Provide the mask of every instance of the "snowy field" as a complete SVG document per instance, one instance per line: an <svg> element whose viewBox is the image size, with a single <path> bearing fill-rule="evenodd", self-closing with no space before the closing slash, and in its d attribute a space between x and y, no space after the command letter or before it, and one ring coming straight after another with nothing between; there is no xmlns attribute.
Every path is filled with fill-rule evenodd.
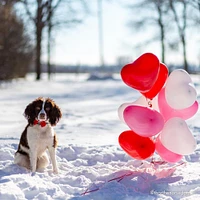
<svg viewBox="0 0 200 200"><path fill-rule="evenodd" d="M140 199L180 200L200 200L200 194L200 111L192 118L186 121L192 131L198 143L196 151L192 154L185 157L181 162L173 164L164 164L160 162L151 163L151 158L142 162L131 158L121 149L118 143L118 137L122 131L128 130L128 127L119 120L117 113L118 108L122 103L135 101L141 94L128 87L123 83L117 74L113 80L98 81L87 81L88 75L56 74L51 82L47 80L45 74L42 81L34 82L34 75L28 75L26 79L18 80L14 80L8 83L0 83L0 106L1 110L0 119L0 200L16 200L31 199L48 200L52 199L67 200L131 200ZM52 174L51 165L43 172L38 172L33 175L27 170L18 166L13 164L14 155L19 141L20 135L27 123L23 115L24 110L27 104L40 96L53 98L62 110L63 116L61 120L55 128L59 141L59 145L57 151L57 157L59 169L59 175ZM200 77L196 76L192 76L194 82L199 96L200 92ZM155 155L154 160L159 162L159 157Z"/></svg>

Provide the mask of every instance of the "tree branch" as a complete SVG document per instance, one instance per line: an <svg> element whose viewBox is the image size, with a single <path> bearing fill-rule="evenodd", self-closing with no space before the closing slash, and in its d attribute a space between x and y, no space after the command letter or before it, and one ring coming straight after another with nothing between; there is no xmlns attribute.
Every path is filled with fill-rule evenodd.
<svg viewBox="0 0 200 200"><path fill-rule="evenodd" d="M35 23L36 23L36 20L32 15L29 9L27 0L19 0L19 2L23 3L25 7L26 12L28 16L31 20L32 21Z"/></svg>

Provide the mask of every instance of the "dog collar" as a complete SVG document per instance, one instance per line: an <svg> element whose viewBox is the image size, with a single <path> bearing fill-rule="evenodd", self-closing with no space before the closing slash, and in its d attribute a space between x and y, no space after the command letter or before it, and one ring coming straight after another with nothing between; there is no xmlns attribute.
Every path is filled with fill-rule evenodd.
<svg viewBox="0 0 200 200"><path fill-rule="evenodd" d="M40 121L35 119L33 123L33 125L40 125L41 127L45 127L47 123L46 121Z"/></svg>

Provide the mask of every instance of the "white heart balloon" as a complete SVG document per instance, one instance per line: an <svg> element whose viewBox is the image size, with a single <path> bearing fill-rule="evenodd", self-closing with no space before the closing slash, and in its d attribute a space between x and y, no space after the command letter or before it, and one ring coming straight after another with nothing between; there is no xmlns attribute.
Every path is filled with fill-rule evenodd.
<svg viewBox="0 0 200 200"><path fill-rule="evenodd" d="M170 75L167 80L165 90L165 94L167 103L173 108L176 109L184 109L189 107L194 104L194 103L197 98L197 93L195 88L192 82L192 80L190 76L186 71L181 69L176 69L178 70L174 70Z"/></svg>
<svg viewBox="0 0 200 200"><path fill-rule="evenodd" d="M173 152L182 155L188 155L192 153L195 150L196 146L196 142L194 137L193 136L186 123L183 119L176 117L168 120L165 124L163 129L160 134L160 140L164 147Z"/></svg>
<svg viewBox="0 0 200 200"><path fill-rule="evenodd" d="M125 123L124 116L123 118L123 113L126 107L127 107L133 104L134 103L123 103L118 109L118 116L121 121Z"/></svg>

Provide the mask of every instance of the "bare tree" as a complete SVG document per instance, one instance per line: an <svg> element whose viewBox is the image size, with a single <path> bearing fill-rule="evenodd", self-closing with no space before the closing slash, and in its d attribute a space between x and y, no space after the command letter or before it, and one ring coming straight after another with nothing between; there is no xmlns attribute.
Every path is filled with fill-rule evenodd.
<svg viewBox="0 0 200 200"><path fill-rule="evenodd" d="M163 64L165 61L165 25L164 21L163 16L166 12L163 7L164 7L164 1L162 0L155 1L155 0L153 2L155 5L156 11L157 9L158 16L157 21L160 31L160 41L161 45L162 59Z"/></svg>
<svg viewBox="0 0 200 200"><path fill-rule="evenodd" d="M152 25L159 27L160 33L160 40L162 56L162 62L166 61L165 60L165 47L167 43L171 49L172 48L177 47L177 44L182 43L183 55L184 69L188 72L187 49L187 42L186 33L189 27L193 28L199 26L200 18L198 14L200 14L200 0L167 0L144 0L135 4L129 5L129 7L133 13L137 12L141 10L140 14L133 16L134 20L130 21L129 25L138 31L141 28L145 28L146 31L149 25L152 29ZM170 29L176 28L178 35L179 40L175 42L170 38L169 42L168 40L170 33ZM136 20L138 16L139 20Z"/></svg>
<svg viewBox="0 0 200 200"><path fill-rule="evenodd" d="M51 33L54 26L62 24L64 22L71 22L74 20L67 20L59 19L59 16L53 23L53 18L55 17L55 13L61 5L61 3L65 3L65 7L72 9L74 12L73 5L75 1L69 0L35 0L37 1L29 0L22 0L20 1L24 4L26 11L26 12L30 19L33 23L35 27L36 48L36 60L35 64L36 68L36 80L40 80L41 76L41 56L42 54L41 49L42 45L43 33L45 27L48 26L48 70L50 75L51 70L50 57L51 45L50 40L51 42ZM68 18L67 13L68 15L67 11L65 14L66 14L65 18ZM85 0L77 0L82 2ZM35 11L33 8L36 6L36 7Z"/></svg>
<svg viewBox="0 0 200 200"><path fill-rule="evenodd" d="M197 26L195 25L199 26L200 24L200 0L194 0L190 1L192 0L187 0L187 4L193 9L189 10L191 11L189 16L192 21L194 22L194 26Z"/></svg>
<svg viewBox="0 0 200 200"><path fill-rule="evenodd" d="M171 9L174 16L174 20L176 24L178 29L178 33L181 41L183 50L184 68L187 72L188 70L188 63L187 59L186 44L186 38L187 20L187 6L188 8L187 0L179 0L173 1L175 0L169 0L170 6ZM182 15L178 15L178 13L181 11L176 9L178 9L176 5L178 3L182 5Z"/></svg>
<svg viewBox="0 0 200 200"><path fill-rule="evenodd" d="M52 8L52 0L50 0L48 4L48 11L49 13L47 21L48 25L47 23L48 29L47 46L47 61L48 77L50 81L52 69L51 68L51 46L52 40L51 36L52 30L52 19L53 15Z"/></svg>
<svg viewBox="0 0 200 200"><path fill-rule="evenodd" d="M56 29L56 30L64 27L67 28L71 28L83 22L84 18L84 13L86 13L88 10L86 2L83 0L81 0L73 1L73 3L80 3L80 7L83 9L80 11L77 9L75 10L72 5L71 6L72 1L61 0L55 5L55 0L49 0L48 3L48 12L49 14L47 20L47 60L48 78L50 79L52 71L51 58L52 41L53 41L52 35L52 31ZM60 4L60 7L65 7L65 9L63 9L64 14L60 14L63 12L59 12L59 17L58 14L58 8ZM80 15L81 12L83 15Z"/></svg>
<svg viewBox="0 0 200 200"><path fill-rule="evenodd" d="M198 10L200 14L200 0L191 0L193 1L189 0L188 0L188 4L189 4L194 8Z"/></svg>
<svg viewBox="0 0 200 200"><path fill-rule="evenodd" d="M166 35L166 21L164 18L167 12L167 5L165 0L143 0L136 4L129 5L128 8L132 11L130 12L135 13L134 11L138 12L138 10L142 10L143 12L141 13L144 13L138 16L140 16L139 20L137 20L137 16L133 17L133 20L130 20L129 25L131 27L135 29L139 30L145 27L145 29L148 25L152 26L153 25L159 28L159 37L161 49L161 54L162 62L165 62L165 49L166 43L165 45ZM157 39L155 40L159 39L157 37L153 40ZM149 42L148 40L147 43Z"/></svg>
<svg viewBox="0 0 200 200"><path fill-rule="evenodd" d="M49 14L47 11L48 1L38 0L34 1L36 2L26 0L22 0L20 1L24 4L26 11L26 12L30 19L33 23L35 26L36 45L36 59L35 63L36 71L36 80L40 80L41 72L41 50L42 36L43 30L45 26ZM36 10L32 11L35 4L36 4Z"/></svg>

